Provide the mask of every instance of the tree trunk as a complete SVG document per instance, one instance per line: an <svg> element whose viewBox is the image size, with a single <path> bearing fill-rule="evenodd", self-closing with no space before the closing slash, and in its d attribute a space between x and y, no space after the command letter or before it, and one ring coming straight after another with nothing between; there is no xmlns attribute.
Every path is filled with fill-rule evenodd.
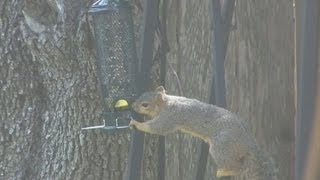
<svg viewBox="0 0 320 180"><path fill-rule="evenodd" d="M169 93L180 95L192 98L196 98L208 103L209 98L212 74L212 45L210 25L209 1L170 1L168 13L168 38L170 49L168 56L168 64L172 64L173 70L169 65L168 70L167 85ZM167 163L167 167L168 171L166 175L166 180L191 180L195 178L198 157L200 152L200 140L185 134L177 133L167 137L167 158L172 160ZM205 179L212 180L215 176L215 171L214 162L209 155L209 162L207 166L206 175ZM181 87L179 87L174 71L178 76L181 83Z"/></svg>
<svg viewBox="0 0 320 180"><path fill-rule="evenodd" d="M44 0L36 1L17 1L1 0L0 5L0 90L0 118L1 124L0 139L1 143L0 148L1 159L0 164L0 179L107 179L111 180L123 179L127 164L129 131L121 133L109 134L102 130L80 131L83 126L102 124L102 108L99 85L96 72L97 70L91 19L87 13L92 1L48 1ZM143 176L152 179L156 174L156 169L153 165L154 157L150 158L150 152L154 151L156 144L153 139L147 138L146 142L150 142L145 149L145 165L150 165L149 167L143 166ZM136 25L139 24L142 11L134 6Z"/></svg>
<svg viewBox="0 0 320 180"><path fill-rule="evenodd" d="M237 3L235 20L236 26L236 30L232 34L230 41L226 65L227 78L227 97L229 106L234 112L238 112L247 122L251 128L258 142L274 159L279 172L279 179L293 179L294 149L294 119L295 115L294 96L294 30L293 7L292 1L275 1L242 1Z"/></svg>
<svg viewBox="0 0 320 180"><path fill-rule="evenodd" d="M279 179L292 179L293 172L294 132L294 117L295 113L294 102L294 45L293 10L292 1L288 0L281 2L274 0L272 1L237 1L233 23L226 60L226 84L228 109L239 114L247 123L260 146L273 157L279 172ZM171 63L180 79L184 96L200 99L208 102L208 97L212 71L211 66L212 61L210 24L208 10L208 1L170 1L168 13L168 38L170 49L168 56L168 63ZM168 170L166 179L185 179L190 180L194 178L199 152L199 141L187 135L177 133L167 138L167 158L171 160L167 164ZM179 88L176 78L168 66L167 86L169 93L179 94ZM213 160L210 156L205 179L213 179L215 173Z"/></svg>

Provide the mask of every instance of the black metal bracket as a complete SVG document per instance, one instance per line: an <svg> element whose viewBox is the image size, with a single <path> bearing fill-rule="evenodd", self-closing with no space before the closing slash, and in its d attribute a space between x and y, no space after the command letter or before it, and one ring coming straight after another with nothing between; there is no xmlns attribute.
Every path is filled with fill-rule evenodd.
<svg viewBox="0 0 320 180"><path fill-rule="evenodd" d="M141 93L145 91L150 84L150 80L148 78L148 73L147 73L150 69L152 65L153 53L154 37L156 27L158 6L158 0L151 1L147 0L144 0L143 28L141 34L141 58L138 76L136 82L138 88L138 92ZM133 129L131 136L131 140L129 149L128 166L127 170L128 170L126 177L127 180L140 180L141 176L141 169L143 153L144 141L144 133L140 131Z"/></svg>
<svg viewBox="0 0 320 180"><path fill-rule="evenodd" d="M214 74L213 72L211 91L209 102L212 104L215 104L221 107L226 107L226 103L225 76L225 70L224 65L227 48L228 41L232 18L235 4L235 0L225 0L221 9L220 0L209 0L210 8L210 15L212 24L213 36L213 64ZM198 162L196 175L194 179L197 180L204 180L205 174L209 150L209 146L204 142L201 143L199 159Z"/></svg>

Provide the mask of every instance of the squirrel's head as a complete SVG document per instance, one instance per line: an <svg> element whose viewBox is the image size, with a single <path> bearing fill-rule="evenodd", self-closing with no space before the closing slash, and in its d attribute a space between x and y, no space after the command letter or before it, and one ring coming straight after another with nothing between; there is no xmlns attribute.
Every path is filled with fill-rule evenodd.
<svg viewBox="0 0 320 180"><path fill-rule="evenodd" d="M132 105L133 110L141 114L143 114L151 117L152 118L153 118L159 114L162 109L162 108L165 101L164 95L165 97L165 90L163 86L158 86L154 92L147 92L142 94Z"/></svg>

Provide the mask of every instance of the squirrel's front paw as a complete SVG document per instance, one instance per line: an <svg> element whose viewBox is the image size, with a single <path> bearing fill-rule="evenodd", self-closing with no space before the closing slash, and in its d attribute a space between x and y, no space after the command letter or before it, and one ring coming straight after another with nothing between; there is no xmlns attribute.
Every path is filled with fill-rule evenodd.
<svg viewBox="0 0 320 180"><path fill-rule="evenodd" d="M150 133L154 132L151 129L150 125L148 123L144 122L140 122L133 119L132 118L129 124L129 125L131 129L135 128L140 131Z"/></svg>
<svg viewBox="0 0 320 180"><path fill-rule="evenodd" d="M139 122L133 119L132 118L129 124L129 126L132 130L135 126L136 128L136 126Z"/></svg>

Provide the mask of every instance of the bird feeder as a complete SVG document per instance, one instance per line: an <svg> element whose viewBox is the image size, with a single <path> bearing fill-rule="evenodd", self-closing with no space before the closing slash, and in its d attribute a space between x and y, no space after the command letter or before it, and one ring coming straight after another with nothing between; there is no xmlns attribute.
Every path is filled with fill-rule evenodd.
<svg viewBox="0 0 320 180"><path fill-rule="evenodd" d="M115 1L99 0L92 5L89 12L92 16L97 54L97 69L103 101L104 111L104 124L100 126L87 127L81 129L95 129L99 128L109 130L117 130L127 128L131 117L131 104L135 97L136 92L135 81L137 69L137 60L133 29L133 22L131 12L131 7L128 1L122 0Z"/></svg>

